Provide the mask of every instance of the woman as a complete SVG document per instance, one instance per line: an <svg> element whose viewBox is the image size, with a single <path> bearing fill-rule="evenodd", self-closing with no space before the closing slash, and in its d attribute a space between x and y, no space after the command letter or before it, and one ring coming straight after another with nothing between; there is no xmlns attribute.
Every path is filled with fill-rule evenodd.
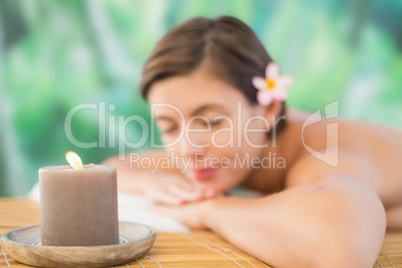
<svg viewBox="0 0 402 268"><path fill-rule="evenodd" d="M115 157L106 161L118 167L120 190L146 194L157 203L156 210L172 217L193 228L209 228L243 250L276 267L372 267L379 253L386 228L402 228L402 168L398 160L402 152L402 134L398 131L374 124L332 118L320 121L299 110L285 109L286 88L291 82L289 78L280 76L278 68L250 28L231 16L214 19L196 18L174 28L159 42L145 65L141 87L142 93L151 105L153 117L160 130L165 150L140 154L142 158L155 164L145 169L139 165L138 157L120 161ZM225 194L237 185L264 193L261 198L245 198L229 196ZM160 165L167 158L170 164Z"/></svg>

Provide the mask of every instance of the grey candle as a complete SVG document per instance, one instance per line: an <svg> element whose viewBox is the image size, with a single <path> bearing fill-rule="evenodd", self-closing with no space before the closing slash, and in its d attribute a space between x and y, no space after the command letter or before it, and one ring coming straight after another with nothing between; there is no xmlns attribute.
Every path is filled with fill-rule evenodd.
<svg viewBox="0 0 402 268"><path fill-rule="evenodd" d="M107 245L115 244L119 243L118 215L117 198L117 184L116 167L107 165L86 165L79 169L74 169L70 166L59 166L40 168L39 173L40 195L41 232L41 244L47 246L84 246Z"/></svg>

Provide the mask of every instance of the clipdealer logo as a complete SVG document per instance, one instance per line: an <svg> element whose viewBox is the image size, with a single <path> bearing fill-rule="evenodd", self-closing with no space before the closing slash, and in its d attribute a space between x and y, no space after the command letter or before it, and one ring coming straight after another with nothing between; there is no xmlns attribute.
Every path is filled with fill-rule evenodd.
<svg viewBox="0 0 402 268"><path fill-rule="evenodd" d="M310 115L304 122L302 128L302 141L303 145L306 149L312 156L325 163L333 167L338 166L339 162L339 123L337 122L328 123L326 126L326 148L325 152L320 152L315 150L309 146L305 143L304 134L305 128L315 123L322 121L323 119L321 115L320 110L318 110ZM325 106L325 119L330 119L338 117L338 100Z"/></svg>
<svg viewBox="0 0 402 268"><path fill-rule="evenodd" d="M203 148L211 146L219 148L242 146L240 138L237 142L232 139L223 144L218 144L215 139L216 135L211 129L190 129L191 120L185 121L182 111L177 107L167 104L161 104L151 105L151 112L160 107L172 109L180 115L180 123L183 127L180 132L180 134L174 141L164 145L155 144L155 132L153 119L151 122L150 127L147 121L142 117L138 115L124 116L108 115L108 113L114 112L116 107L113 103L106 106L106 102L102 101L98 103L82 103L75 106L67 113L64 126L67 139L75 146L82 148L93 148L97 147L102 148L108 147L113 148L117 146L119 149L119 159L124 160L126 156L126 148L138 149L145 145L149 138L151 139L151 148L164 148L177 145L183 138L188 143L195 148ZM339 129L338 122L331 122L326 125L326 148L325 152L316 151L307 144L306 145L304 132L307 127L321 121L338 117L338 100L325 106L325 115L323 119L319 109L311 115L303 122L302 129L302 143L305 149L315 158L333 167L339 166ZM273 120L274 124L272 128L269 126L269 122L262 116L248 118L243 130L239 125L235 128L231 118L224 116L231 127L218 131L221 132L228 132L232 138L233 131L238 131L237 136L238 138L243 135L247 144L256 148L261 148L268 147L268 144L262 145L252 143L248 136L250 132L263 132L267 129L271 129L273 138L271 146L276 148L276 124L281 120L285 120L284 116ZM74 116L78 113L84 113L90 111L97 113L98 127L98 141L84 142L78 140L72 133L72 123ZM194 144L189 137L189 131L184 130L189 129L192 131L211 132L211 140L206 144ZM137 124L141 129L136 137L137 141L131 141L127 139L127 129L130 124ZM249 123L253 120L265 120L266 129L248 129ZM238 104L238 118L241 113L242 107L240 101ZM236 120L242 120L241 116ZM90 115L95 118L93 114Z"/></svg>

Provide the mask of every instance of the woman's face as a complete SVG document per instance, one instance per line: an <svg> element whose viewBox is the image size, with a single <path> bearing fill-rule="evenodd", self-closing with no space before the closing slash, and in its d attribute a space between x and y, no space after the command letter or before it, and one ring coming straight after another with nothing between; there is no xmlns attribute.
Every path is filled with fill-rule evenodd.
<svg viewBox="0 0 402 268"><path fill-rule="evenodd" d="M250 174L260 158L266 153L267 136L266 131L268 127L262 116L263 110L259 105L250 105L244 95L238 90L223 80L215 77L203 69L199 69L186 76L178 76L159 81L152 86L148 98L154 119L161 133L161 137L169 156L175 165L180 168L184 175L202 189L213 189L221 192L225 192L238 185Z"/></svg>

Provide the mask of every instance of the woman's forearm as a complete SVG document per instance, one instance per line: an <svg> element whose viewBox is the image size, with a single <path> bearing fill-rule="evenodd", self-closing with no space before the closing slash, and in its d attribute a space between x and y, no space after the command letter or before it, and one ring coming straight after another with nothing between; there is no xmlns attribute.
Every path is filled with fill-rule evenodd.
<svg viewBox="0 0 402 268"><path fill-rule="evenodd" d="M382 205L372 193L356 185L340 186L335 185L321 188L313 186L298 186L279 193L255 200L231 197L227 197L210 201L203 211L203 221L206 226L218 233L230 242L254 256L276 267L372 267L381 247L385 230L385 217Z"/></svg>

